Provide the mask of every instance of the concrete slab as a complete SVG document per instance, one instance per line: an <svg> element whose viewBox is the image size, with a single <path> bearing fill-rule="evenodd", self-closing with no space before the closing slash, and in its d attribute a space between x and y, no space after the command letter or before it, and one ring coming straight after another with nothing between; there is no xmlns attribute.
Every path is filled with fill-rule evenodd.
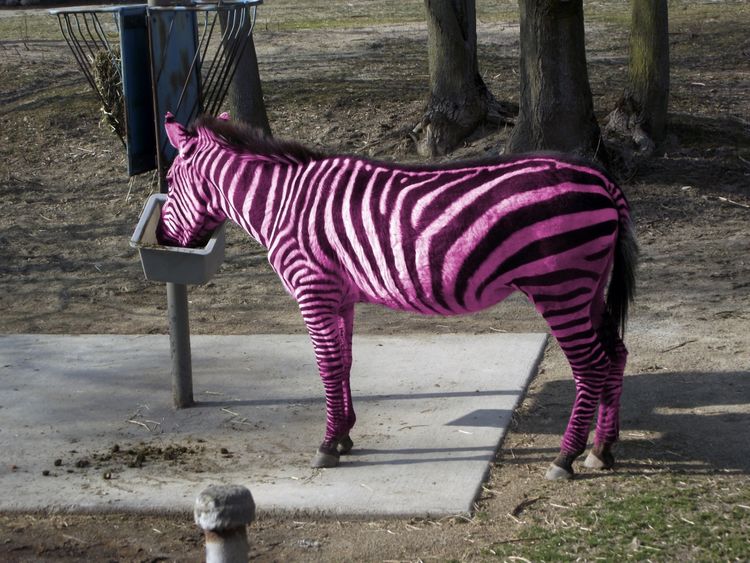
<svg viewBox="0 0 750 563"><path fill-rule="evenodd" d="M358 421L352 435L356 447L336 469L314 470L308 464L322 436L325 423L323 391L306 335L192 336L195 407L176 411L172 407L168 337L107 335L76 336L0 335L0 510L190 511L199 490L211 483L240 483L251 489L259 511L319 514L342 517L437 516L469 512L494 454L505 433L512 414L538 364L546 339L543 334L356 336L352 384Z"/></svg>

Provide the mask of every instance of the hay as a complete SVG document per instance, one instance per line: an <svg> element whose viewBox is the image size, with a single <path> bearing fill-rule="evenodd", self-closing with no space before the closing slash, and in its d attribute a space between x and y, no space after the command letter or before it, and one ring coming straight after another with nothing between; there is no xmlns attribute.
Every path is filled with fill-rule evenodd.
<svg viewBox="0 0 750 563"><path fill-rule="evenodd" d="M102 114L101 124L109 126L121 139L125 138L124 102L121 72L121 59L119 49L115 48L111 51L107 50L101 50L96 53L92 61L94 81L103 103L101 108Z"/></svg>

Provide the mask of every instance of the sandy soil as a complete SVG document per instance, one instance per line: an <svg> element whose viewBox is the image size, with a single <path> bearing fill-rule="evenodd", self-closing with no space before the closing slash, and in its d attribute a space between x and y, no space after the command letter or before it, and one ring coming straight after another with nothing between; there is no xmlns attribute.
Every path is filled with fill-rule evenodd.
<svg viewBox="0 0 750 563"><path fill-rule="evenodd" d="M750 187L750 93L748 11L740 7L706 19L673 17L671 37L672 59L671 139L665 156L641 163L622 184L632 204L642 252L637 299L629 329L630 358L623 402L622 439L615 473L586 472L573 483L546 483L541 478L557 447L571 404L573 385L560 350L552 342L496 460L474 516L432 521L299 521L262 517L251 529L255 560L438 560L480 558L493 542L514 540L531 512L556 518L554 506L569 506L606 488L627 491L641 482L679 473L686 479L712 479L750 493L748 448L750 421ZM164 289L143 279L136 254L127 245L142 204L155 187L148 176L127 182L121 144L97 123L97 104L61 40L13 41L0 41L0 288L0 333L158 333L166 331ZM426 92L425 31L419 24L354 29L283 31L259 28L255 37L273 133L331 151L357 153L385 159L416 160L406 133L419 119ZM9 561L90 560L201 560L202 540L190 517L50 515L0 515L0 559ZM262 249L233 226L228 232L227 260L214 281L190 291L193 333L236 334L304 331L297 309L267 265ZM475 316L449 319L424 318L367 307L358 308L356 324L360 333L545 331L545 325L523 299L512 297L499 307ZM621 26L598 23L588 30L591 81L600 118L612 107L625 81L627 35ZM498 98L516 101L517 33L513 25L481 24L480 57L486 80ZM451 158L473 157L499 152L507 136L507 130L483 130Z"/></svg>

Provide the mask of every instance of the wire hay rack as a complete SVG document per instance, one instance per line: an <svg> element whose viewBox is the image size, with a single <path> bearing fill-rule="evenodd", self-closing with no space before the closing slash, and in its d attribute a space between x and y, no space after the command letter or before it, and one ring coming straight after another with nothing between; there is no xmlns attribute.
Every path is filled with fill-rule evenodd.
<svg viewBox="0 0 750 563"><path fill-rule="evenodd" d="M129 176L157 168L164 173L177 152L169 145L163 126L163 118L168 110L183 124L203 113L215 115L220 111L244 50L252 35L257 8L263 0L196 1L187 5L168 6L130 5L107 7L79 7L50 10L58 19L62 34L85 78L101 102L102 119L121 139L127 150Z"/></svg>

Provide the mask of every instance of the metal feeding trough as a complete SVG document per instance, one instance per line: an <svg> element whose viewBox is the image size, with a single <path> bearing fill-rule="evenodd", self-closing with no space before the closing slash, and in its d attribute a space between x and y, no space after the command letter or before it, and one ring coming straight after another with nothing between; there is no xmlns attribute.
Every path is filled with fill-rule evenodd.
<svg viewBox="0 0 750 563"><path fill-rule="evenodd" d="M197 248L186 248L160 245L155 237L162 207L167 198L165 194L154 194L148 199L130 242L131 246L138 249L146 280L182 284L203 284L210 280L218 270L224 258L225 236L225 222L214 231L205 246Z"/></svg>

